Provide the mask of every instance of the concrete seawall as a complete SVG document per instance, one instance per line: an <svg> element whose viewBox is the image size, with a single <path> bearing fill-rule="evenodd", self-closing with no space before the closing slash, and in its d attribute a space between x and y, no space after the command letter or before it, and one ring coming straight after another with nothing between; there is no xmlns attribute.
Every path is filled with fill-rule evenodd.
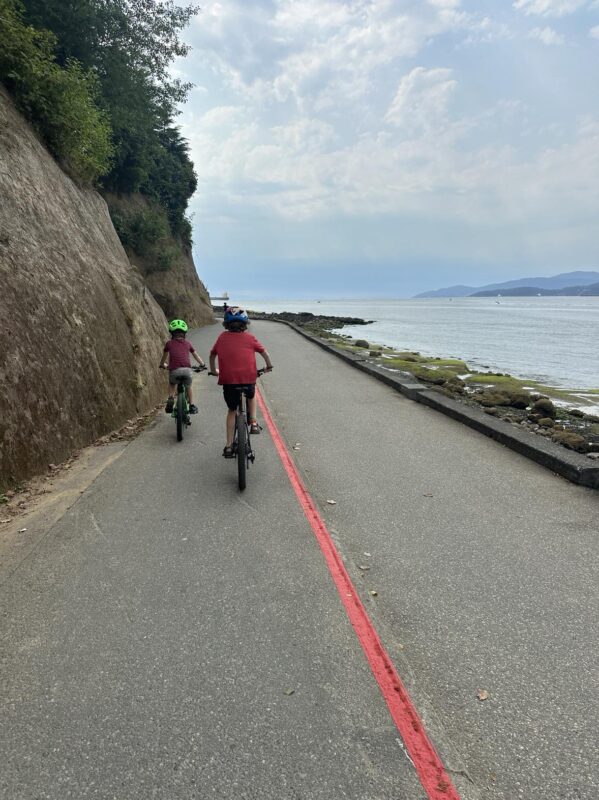
<svg viewBox="0 0 599 800"><path fill-rule="evenodd" d="M588 458L527 431L521 430L471 407L446 397L413 378L407 378L398 373L371 363L364 357L341 349L307 332L297 325L285 320L275 320L286 325L308 340L358 369L383 382L410 399L428 406L478 431L520 454L525 456L576 484L599 490L599 466L590 463Z"/></svg>

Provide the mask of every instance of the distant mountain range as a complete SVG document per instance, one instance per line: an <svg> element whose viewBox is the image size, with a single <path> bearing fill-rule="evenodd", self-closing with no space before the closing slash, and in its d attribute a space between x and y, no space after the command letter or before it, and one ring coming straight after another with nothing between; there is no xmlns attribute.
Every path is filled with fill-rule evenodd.
<svg viewBox="0 0 599 800"><path fill-rule="evenodd" d="M548 277L541 277L525 278L477 287L458 285L418 294L416 298L466 297L471 296L482 297L500 294L504 296L554 296L558 295L571 296L599 296L599 272L593 271L576 271Z"/></svg>

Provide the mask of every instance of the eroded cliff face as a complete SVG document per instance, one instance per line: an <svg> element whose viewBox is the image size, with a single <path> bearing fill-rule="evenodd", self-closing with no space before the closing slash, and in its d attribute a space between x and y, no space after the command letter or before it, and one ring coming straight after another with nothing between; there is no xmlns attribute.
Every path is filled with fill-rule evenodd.
<svg viewBox="0 0 599 800"><path fill-rule="evenodd" d="M214 317L208 291L197 275L190 249L175 239L168 232L159 242L156 247L143 254L135 251L134 247L125 244L129 260L138 270L168 319L179 318L185 319L192 328L214 323ZM139 194L122 196L106 192L105 197L113 214L117 214L123 222L147 211L152 207L147 199ZM161 252L166 252L169 257L169 266L165 270L158 265L156 255Z"/></svg>
<svg viewBox="0 0 599 800"><path fill-rule="evenodd" d="M168 319L179 318L185 319L191 327L197 327L214 323L214 315L207 290L196 274L192 256L189 250L183 247L180 254L168 271L160 272L147 272L142 261L134 256L130 257L131 262L138 266L144 277L145 282Z"/></svg>
<svg viewBox="0 0 599 800"><path fill-rule="evenodd" d="M165 377L157 368L166 332L166 318L137 271L131 267L111 222L105 201L94 191L77 187L60 169L13 106L7 94L0 87L0 488L45 469L50 462L59 462L75 450L123 424L126 419L155 405L165 396Z"/></svg>

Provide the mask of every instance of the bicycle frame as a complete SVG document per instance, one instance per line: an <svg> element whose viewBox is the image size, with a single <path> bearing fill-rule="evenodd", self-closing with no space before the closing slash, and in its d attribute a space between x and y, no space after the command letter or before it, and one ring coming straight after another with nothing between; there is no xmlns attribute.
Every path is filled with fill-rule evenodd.
<svg viewBox="0 0 599 800"><path fill-rule="evenodd" d="M238 481L239 489L243 491L246 487L246 472L250 465L255 459L255 455L251 445L250 432L250 422L247 398L243 390L240 389L238 404L236 411L234 439L233 444L233 448L237 462L238 472Z"/></svg>
<svg viewBox="0 0 599 800"><path fill-rule="evenodd" d="M235 410L235 419L234 436L232 446L233 453L237 462L239 490L244 490L246 487L246 472L250 464L254 462L255 456L251 443L250 432L250 425L249 406L247 396L243 388L238 388L238 397L237 406ZM264 372L269 371L273 367L257 369L257 377L260 377ZM216 374L213 371L208 374Z"/></svg>
<svg viewBox="0 0 599 800"><path fill-rule="evenodd" d="M177 441L183 440L183 432L185 427L189 427L191 424L189 413L189 404L188 391L186 386L184 377L176 377L177 392L171 416L176 420ZM201 372L205 368L199 368L193 367L193 372Z"/></svg>
<svg viewBox="0 0 599 800"><path fill-rule="evenodd" d="M179 394L183 393L184 397L184 407L187 415L189 411L189 402L187 392L187 388L183 382L183 378L179 378L177 381L177 399ZM175 402L171 416L176 417L177 413L177 403Z"/></svg>

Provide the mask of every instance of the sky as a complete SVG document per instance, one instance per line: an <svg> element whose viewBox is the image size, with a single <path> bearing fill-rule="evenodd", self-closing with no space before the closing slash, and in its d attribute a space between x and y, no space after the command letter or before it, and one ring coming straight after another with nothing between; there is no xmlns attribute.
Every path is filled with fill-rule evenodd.
<svg viewBox="0 0 599 800"><path fill-rule="evenodd" d="M190 202L194 233L194 256L198 273L213 295L225 291L247 298L408 297L418 292L456 284L478 286L498 281L599 267L599 0L231 0L206 0L183 36L193 50L175 64L176 75L195 84L178 121L189 143L198 178L198 190Z"/></svg>

